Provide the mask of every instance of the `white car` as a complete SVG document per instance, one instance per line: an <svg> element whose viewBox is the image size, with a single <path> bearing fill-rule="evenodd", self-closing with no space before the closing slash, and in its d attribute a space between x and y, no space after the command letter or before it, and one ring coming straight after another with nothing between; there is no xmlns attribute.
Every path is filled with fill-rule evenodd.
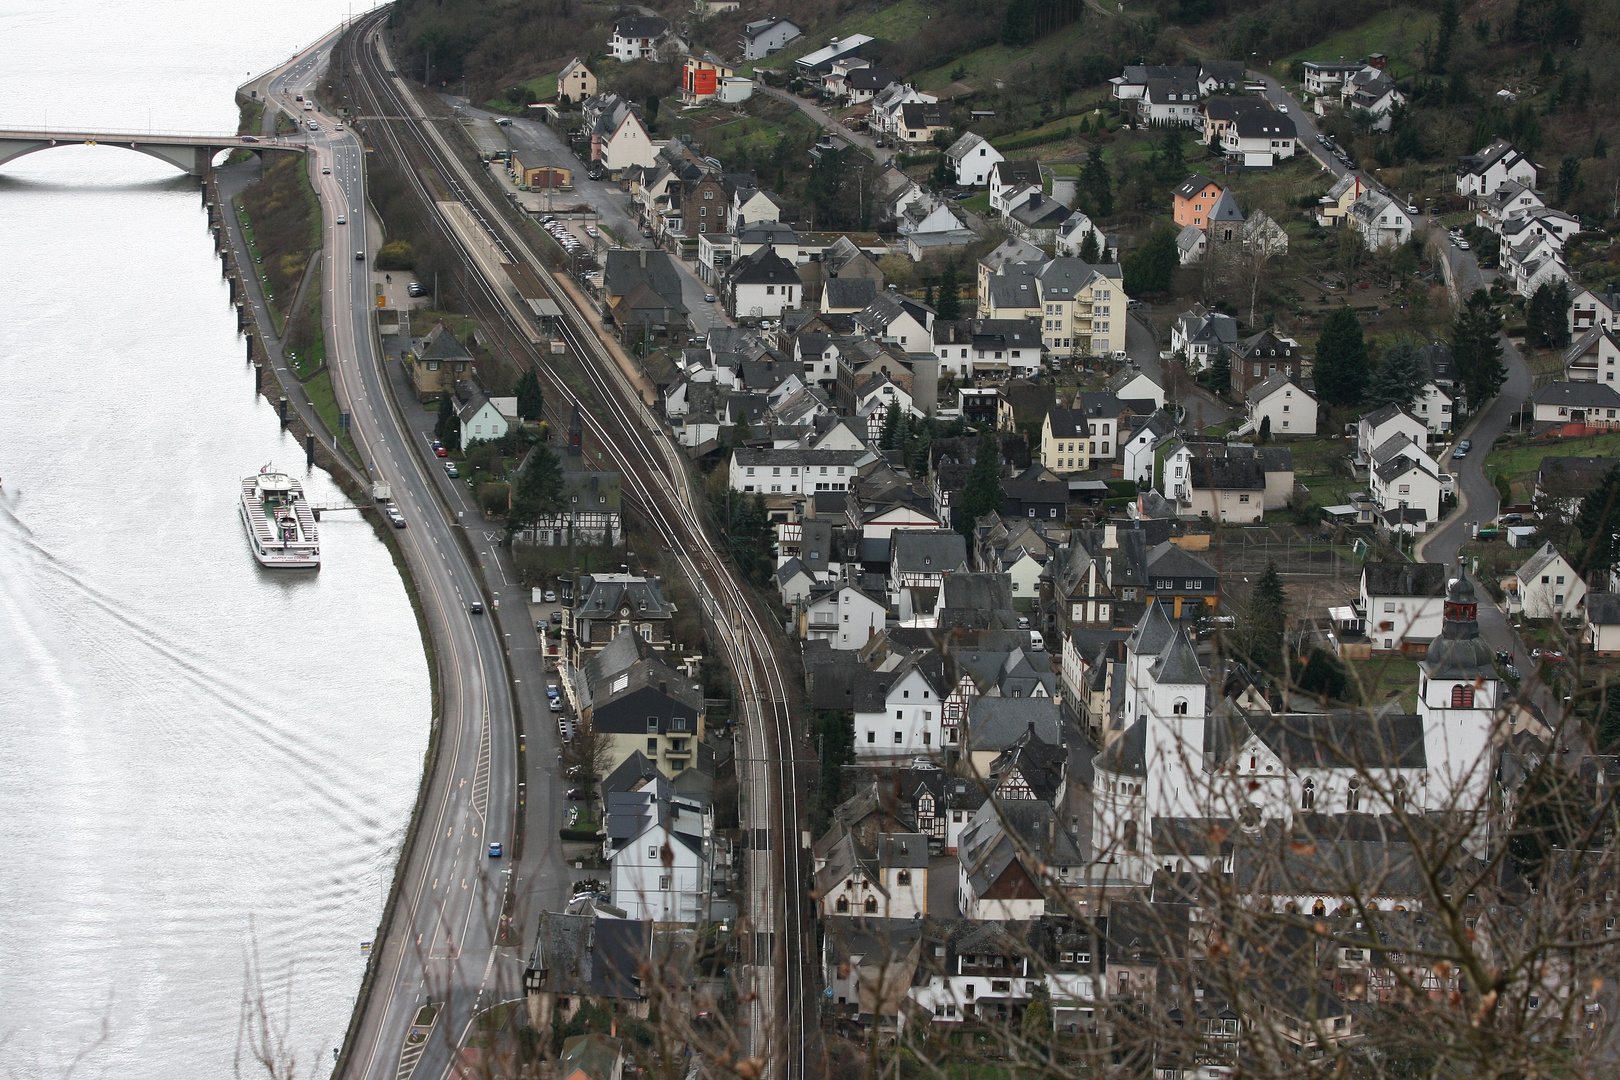
<svg viewBox="0 0 1620 1080"><path fill-rule="evenodd" d="M341 215L336 218L336 225L346 225L346 217Z"/></svg>
<svg viewBox="0 0 1620 1080"><path fill-rule="evenodd" d="M1289 110L1286 104L1282 103L1278 103L1276 106L1277 111L1282 114L1287 114Z"/></svg>

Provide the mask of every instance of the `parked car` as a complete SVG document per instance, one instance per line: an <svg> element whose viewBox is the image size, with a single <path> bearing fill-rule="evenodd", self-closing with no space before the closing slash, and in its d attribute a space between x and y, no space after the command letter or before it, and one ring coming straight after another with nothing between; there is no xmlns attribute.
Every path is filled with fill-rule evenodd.
<svg viewBox="0 0 1620 1080"><path fill-rule="evenodd" d="M560 698L553 697L548 700L548 709L554 713L561 712L563 708L562 703Z"/></svg>
<svg viewBox="0 0 1620 1080"><path fill-rule="evenodd" d="M442 445L436 445L434 449L435 455L440 458L446 458L448 455L448 450Z"/></svg>
<svg viewBox="0 0 1620 1080"><path fill-rule="evenodd" d="M562 626L563 620L563 613L560 611L551 612L550 621L554 625Z"/></svg>
<svg viewBox="0 0 1620 1080"><path fill-rule="evenodd" d="M1523 515L1519 513L1511 513L1500 517L1500 525L1518 525L1523 523Z"/></svg>
<svg viewBox="0 0 1620 1080"><path fill-rule="evenodd" d="M566 799L575 801L584 800L588 797L583 790L578 788L569 788L566 793Z"/></svg>
<svg viewBox="0 0 1620 1080"><path fill-rule="evenodd" d="M706 303L707 302L711 303L715 302L716 298L715 294L711 293L707 293L704 298Z"/></svg>
<svg viewBox="0 0 1620 1080"><path fill-rule="evenodd" d="M543 634L548 628L548 624L543 620L536 620L534 625L537 633Z"/></svg>
<svg viewBox="0 0 1620 1080"><path fill-rule="evenodd" d="M543 591L543 600L547 603L556 603L558 599L557 593L553 590L548 590Z"/></svg>
<svg viewBox="0 0 1620 1080"><path fill-rule="evenodd" d="M1460 250L1466 251L1471 249L1469 242L1465 239L1459 237L1454 240L1455 246Z"/></svg>

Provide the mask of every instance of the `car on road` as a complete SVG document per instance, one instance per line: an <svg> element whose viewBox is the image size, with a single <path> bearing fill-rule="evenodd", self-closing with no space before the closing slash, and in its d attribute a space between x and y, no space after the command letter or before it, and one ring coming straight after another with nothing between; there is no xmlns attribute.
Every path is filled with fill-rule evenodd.
<svg viewBox="0 0 1620 1080"><path fill-rule="evenodd" d="M554 713L562 711L563 706L560 698L553 697L548 700L548 709Z"/></svg>
<svg viewBox="0 0 1620 1080"><path fill-rule="evenodd" d="M558 599L556 591L547 589L543 593L543 601L546 603L556 603Z"/></svg>
<svg viewBox="0 0 1620 1080"><path fill-rule="evenodd" d="M1471 440L1467 439L1463 439L1458 444L1452 455L1453 459L1461 459L1466 457L1471 450L1472 446Z"/></svg>
<svg viewBox="0 0 1620 1080"><path fill-rule="evenodd" d="M1562 662L1565 658L1563 654L1557 650L1549 650L1535 649L1531 651L1531 659L1539 663L1557 663Z"/></svg>
<svg viewBox="0 0 1620 1080"><path fill-rule="evenodd" d="M385 512L391 523L396 528L402 529L407 527L407 522L396 506L389 504L386 508Z"/></svg>
<svg viewBox="0 0 1620 1080"><path fill-rule="evenodd" d="M560 697L560 689L558 683L548 683L547 688L547 696L554 699Z"/></svg>
<svg viewBox="0 0 1620 1080"><path fill-rule="evenodd" d="M335 123L333 130L336 131L342 131L344 126L340 123Z"/></svg>
<svg viewBox="0 0 1620 1080"><path fill-rule="evenodd" d="M514 122L509 118L497 118L494 122L500 126L509 126Z"/></svg>
<svg viewBox="0 0 1620 1080"><path fill-rule="evenodd" d="M490 842L488 850L488 854L490 858L501 858L503 854L503 847L501 842Z"/></svg>
<svg viewBox="0 0 1620 1080"><path fill-rule="evenodd" d="M242 141L246 143L256 143L259 141L256 137L249 135L242 136Z"/></svg>
<svg viewBox="0 0 1620 1080"><path fill-rule="evenodd" d="M565 794L566 799L575 801L587 799L587 797L584 791L578 788L569 788Z"/></svg>
<svg viewBox="0 0 1620 1080"><path fill-rule="evenodd" d="M363 250L357 250L355 254L356 261L365 261L365 254Z"/></svg>
<svg viewBox="0 0 1620 1080"><path fill-rule="evenodd" d="M551 612L550 621L554 625L562 626L563 620L563 613L560 611Z"/></svg>
<svg viewBox="0 0 1620 1080"><path fill-rule="evenodd" d="M1421 216L1422 212L1419 207L1414 204L1407 204L1406 209L1408 215L1415 218Z"/></svg>
<svg viewBox="0 0 1620 1080"><path fill-rule="evenodd" d="M322 175L330 175L331 171L330 167L322 167Z"/></svg>
<svg viewBox="0 0 1620 1080"><path fill-rule="evenodd" d="M1501 664L1510 664L1513 658L1511 653L1505 650L1497 650L1494 654L1495 660Z"/></svg>
<svg viewBox="0 0 1620 1080"><path fill-rule="evenodd" d="M346 217L340 214L335 220L336 225L346 225Z"/></svg>
<svg viewBox="0 0 1620 1080"><path fill-rule="evenodd" d="M444 458L448 456L448 450L442 445L435 445L434 452L437 457Z"/></svg>
<svg viewBox="0 0 1620 1080"><path fill-rule="evenodd" d="M1511 663L1502 665L1502 673L1511 679L1516 680L1520 679L1520 671Z"/></svg>
<svg viewBox="0 0 1620 1080"><path fill-rule="evenodd" d="M469 605L469 612L476 615L483 614L484 610L482 603L479 601L472 601Z"/></svg>
<svg viewBox="0 0 1620 1080"><path fill-rule="evenodd" d="M450 478L459 478L459 470L457 464L452 461L444 461L445 474Z"/></svg>
<svg viewBox="0 0 1620 1080"><path fill-rule="evenodd" d="M1455 246L1459 249L1465 251L1470 250L1470 245L1468 241L1459 237L1454 240Z"/></svg>
<svg viewBox="0 0 1620 1080"><path fill-rule="evenodd" d="M1276 104L1277 113L1288 114L1288 108L1286 104L1280 102Z"/></svg>

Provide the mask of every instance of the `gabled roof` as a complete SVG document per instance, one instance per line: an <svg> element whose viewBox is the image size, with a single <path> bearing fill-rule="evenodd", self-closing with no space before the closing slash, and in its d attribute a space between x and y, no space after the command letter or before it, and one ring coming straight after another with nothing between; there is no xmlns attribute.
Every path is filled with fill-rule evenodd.
<svg viewBox="0 0 1620 1080"><path fill-rule="evenodd" d="M1620 594L1608 593L1588 593L1585 602L1586 621L1594 625L1613 625L1620 624Z"/></svg>
<svg viewBox="0 0 1620 1080"><path fill-rule="evenodd" d="M1189 474L1192 487L1196 489L1225 490L1265 490L1265 476L1258 460L1241 458L1207 458L1193 457L1189 463Z"/></svg>
<svg viewBox="0 0 1620 1080"><path fill-rule="evenodd" d="M1411 413L1395 404L1387 404L1360 418L1365 422L1375 428L1393 419L1398 415L1405 416L1407 420L1420 427L1424 427L1423 422L1414 417Z"/></svg>
<svg viewBox="0 0 1620 1080"><path fill-rule="evenodd" d="M1047 411L1046 419L1051 428L1054 438L1087 438L1089 434L1086 415L1082 410L1052 408Z"/></svg>
<svg viewBox="0 0 1620 1080"><path fill-rule="evenodd" d="M981 146L988 146L988 141L976 133L969 131L960 136L945 152L947 159L955 162L959 162ZM1001 155L996 151L998 157Z"/></svg>
<svg viewBox="0 0 1620 1080"><path fill-rule="evenodd" d="M1230 191L1223 191L1209 214L1209 221L1211 225L1218 222L1227 223L1243 223L1244 215L1238 207Z"/></svg>
<svg viewBox="0 0 1620 1080"><path fill-rule="evenodd" d="M1178 628L1168 648L1160 657L1151 670L1154 679L1160 684L1183 686L1205 685L1206 675L1201 666L1184 628Z"/></svg>
<svg viewBox="0 0 1620 1080"><path fill-rule="evenodd" d="M614 31L617 36L629 39L656 38L661 36L669 30L669 23L661 17L649 15L633 15L621 18L615 24Z"/></svg>
<svg viewBox="0 0 1620 1080"><path fill-rule="evenodd" d="M891 564L897 572L930 573L952 573L964 567L967 561L966 540L960 533L946 530L916 530L906 529L893 532Z"/></svg>
<svg viewBox="0 0 1620 1080"><path fill-rule="evenodd" d="M439 322L428 332L420 358L424 360L456 360L471 361L471 356L443 322Z"/></svg>
<svg viewBox="0 0 1620 1080"><path fill-rule="evenodd" d="M800 280L794 266L776 253L774 247L763 246L754 252L738 260L728 274L733 286L748 285L778 285L799 284Z"/></svg>
<svg viewBox="0 0 1620 1080"><path fill-rule="evenodd" d="M1275 139L1293 139L1296 135L1296 128L1292 119L1285 115L1266 110L1240 113L1232 120L1232 126L1240 138Z"/></svg>
<svg viewBox="0 0 1620 1080"><path fill-rule="evenodd" d="M1363 567L1362 579L1369 597L1397 596L1404 597L1442 597L1445 593L1448 569L1442 564L1394 562L1368 562Z"/></svg>
<svg viewBox="0 0 1620 1080"><path fill-rule="evenodd" d="M980 696L970 704L968 720L969 731L968 740L973 751L1004 751L1031 729L1045 742L1056 745L1062 742L1059 705L1052 697L1017 698L1004 696Z"/></svg>
<svg viewBox="0 0 1620 1080"><path fill-rule="evenodd" d="M1529 583L1547 567L1561 558L1561 554L1550 541L1542 545L1535 554L1515 571L1515 576L1522 582Z"/></svg>
<svg viewBox="0 0 1620 1080"><path fill-rule="evenodd" d="M1578 408L1620 408L1620 394L1607 384L1592 382L1558 382L1542 387L1533 393L1534 404Z"/></svg>
<svg viewBox="0 0 1620 1080"><path fill-rule="evenodd" d="M1307 392L1294 381L1288 370L1284 369L1274 373L1258 384L1250 388L1246 395L1248 401L1257 404L1290 385L1305 397L1315 401Z"/></svg>
<svg viewBox="0 0 1620 1080"><path fill-rule="evenodd" d="M1224 193L1225 189L1217 182L1200 173L1195 173L1183 181L1175 190L1175 195L1182 198L1193 198L1212 185Z"/></svg>

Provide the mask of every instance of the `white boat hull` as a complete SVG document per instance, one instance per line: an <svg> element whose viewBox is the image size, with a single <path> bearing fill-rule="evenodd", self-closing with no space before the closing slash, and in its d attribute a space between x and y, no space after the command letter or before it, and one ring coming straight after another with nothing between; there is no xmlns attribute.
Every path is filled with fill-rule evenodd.
<svg viewBox="0 0 1620 1080"><path fill-rule="evenodd" d="M274 547L267 547L254 529L247 503L243 500L239 505L239 512L254 558L261 566L279 569L320 569L320 555L317 546L314 551L300 546L285 551Z"/></svg>

